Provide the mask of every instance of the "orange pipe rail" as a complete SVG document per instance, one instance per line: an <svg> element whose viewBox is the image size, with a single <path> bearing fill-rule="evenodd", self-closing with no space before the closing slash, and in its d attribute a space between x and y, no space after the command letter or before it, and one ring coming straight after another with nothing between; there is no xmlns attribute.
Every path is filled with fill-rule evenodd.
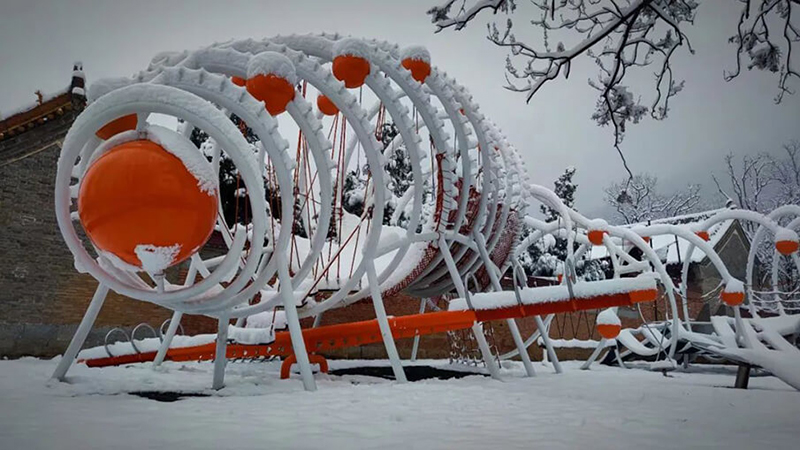
<svg viewBox="0 0 800 450"><path fill-rule="evenodd" d="M475 323L511 318L552 314L630 305L656 300L658 291L651 289L574 300L483 310L444 311L394 317L388 317L393 339L400 339L470 328ZM382 341L377 319L313 328L303 330L303 338L309 353L315 354L340 348L364 345ZM233 359L279 356L287 358L293 356L289 332L276 332L275 341L270 344L258 345L231 344L227 346L226 357ZM165 359L175 361L214 360L215 344L209 343L197 346L169 349ZM88 367L101 367L151 361L155 358L156 352L143 353L84 360Z"/></svg>

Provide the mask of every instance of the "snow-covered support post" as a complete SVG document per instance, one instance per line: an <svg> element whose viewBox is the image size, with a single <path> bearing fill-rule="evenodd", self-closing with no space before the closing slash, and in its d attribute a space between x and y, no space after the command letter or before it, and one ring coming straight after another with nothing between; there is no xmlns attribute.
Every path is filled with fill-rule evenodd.
<svg viewBox="0 0 800 450"><path fill-rule="evenodd" d="M295 358L299 367L304 387L306 391L316 391L316 386L301 328L292 287L291 277L288 270L288 261L285 253L277 255L278 272L280 283L280 289L279 294L283 304L290 335Z"/></svg>
<svg viewBox="0 0 800 450"><path fill-rule="evenodd" d="M407 381L391 332L391 330L381 296L378 280L373 259L367 262L367 275L371 293L372 300L385 348L397 382L404 383Z"/></svg>
<svg viewBox="0 0 800 450"><path fill-rule="evenodd" d="M467 301L468 307L472 307L467 290L463 281L460 277L457 267L445 239L443 235L440 235L439 242L439 246L459 297L463 298ZM471 328L471 330L479 346L484 362L492 377L497 380L501 380L499 372L499 368L490 349L483 332L482 326L479 322L475 322Z"/></svg>
<svg viewBox="0 0 800 450"><path fill-rule="evenodd" d="M152 368L157 368L162 364L171 345L171 343L176 333L183 315L183 313L179 311L174 311L172 316L166 333L163 337L157 353L153 361Z"/></svg>
<svg viewBox="0 0 800 450"><path fill-rule="evenodd" d="M415 362L417 357L418 350L420 339L420 335L418 334L414 336L411 354L410 359L411 362ZM419 314L423 314L425 311L427 298L422 297L420 303L420 307Z"/></svg>
<svg viewBox="0 0 800 450"><path fill-rule="evenodd" d="M101 283L97 287L92 299L69 345L62 358L59 362L52 376L53 379L63 381L67 372L71 366L84 343L108 294L109 288L105 285Z"/></svg>
<svg viewBox="0 0 800 450"><path fill-rule="evenodd" d="M227 347L229 320L227 316L220 316L218 320L218 330L216 340L213 376L212 389L219 390L224 387L224 377L227 360L227 354L226 356Z"/></svg>
<svg viewBox="0 0 800 450"><path fill-rule="evenodd" d="M580 370L589 370L591 366L605 348L608 341L602 336L601 339L593 352L587 360L581 365Z"/></svg>
<svg viewBox="0 0 800 450"><path fill-rule="evenodd" d="M490 280L493 287L496 292L501 292L502 290L495 265L492 261L486 249L486 243L482 233L473 233L473 238L478 249L486 271L489 275ZM525 346L515 319L510 317L506 322L508 327L526 372L526 376L531 377L535 376L535 371L531 362L530 357Z"/></svg>

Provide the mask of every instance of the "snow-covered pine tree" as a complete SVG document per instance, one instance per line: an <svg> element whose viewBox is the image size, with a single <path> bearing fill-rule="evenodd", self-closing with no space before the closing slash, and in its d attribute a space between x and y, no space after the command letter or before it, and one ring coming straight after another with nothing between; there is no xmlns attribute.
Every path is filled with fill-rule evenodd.
<svg viewBox="0 0 800 450"><path fill-rule="evenodd" d="M521 253L519 260L521 265L529 276L542 276L549 277L556 276L559 270L563 270L563 262L567 256L567 243L566 239L554 237L553 235L547 235L529 247L526 251ZM573 166L569 166L554 182L554 191L567 207L574 208L577 185L572 181L577 169ZM575 262L576 270L578 277L589 281L605 279L605 272L607 268L597 261L587 260L580 260ZM539 209L547 222L562 220L558 211L542 204ZM522 235L526 237L534 230L529 227L525 226Z"/></svg>
<svg viewBox="0 0 800 450"><path fill-rule="evenodd" d="M385 172L388 179L383 224L388 225L392 224L391 220L400 199L414 183L411 162L405 143L393 143L399 131L394 123L388 122L383 124L377 130L376 137L382 145L382 151L386 158ZM369 169L366 165L347 172L343 185L343 207L347 212L359 216L363 214L364 202L366 191L366 175ZM402 227L406 225L410 219L404 210L398 217L397 224ZM431 189L427 186L424 201L427 201L432 193L427 192ZM423 211L421 223L425 220L425 211ZM410 201L406 208L411 207Z"/></svg>

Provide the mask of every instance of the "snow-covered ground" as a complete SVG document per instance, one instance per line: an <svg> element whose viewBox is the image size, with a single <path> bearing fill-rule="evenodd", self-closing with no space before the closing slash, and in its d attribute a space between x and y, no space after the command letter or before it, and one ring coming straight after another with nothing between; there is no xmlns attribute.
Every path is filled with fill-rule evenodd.
<svg viewBox="0 0 800 450"><path fill-rule="evenodd" d="M503 368L504 383L478 376L447 380L427 380L401 385L376 377L317 375L319 391L304 393L297 374L290 380L278 380L279 363L229 363L225 390L210 391L212 363L165 363L164 370L154 372L149 365L93 369L80 365L73 367L66 383L48 382L57 360L26 359L0 362L0 449L122 449L169 448L189 449L366 448L426 448L657 449L693 448L764 449L796 448L800 433L800 394L772 376L752 377L749 390L730 389L735 377L734 368L718 366L694 367L687 372L672 372L670 377L645 370L596 366L590 371L580 371L576 363L567 362L561 376L537 363L537 378L523 378L521 365L512 362ZM157 390L199 392L210 397L188 397L172 403L159 402L126 393ZM387 362L330 361L332 369ZM421 364L447 366L443 361L425 361Z"/></svg>

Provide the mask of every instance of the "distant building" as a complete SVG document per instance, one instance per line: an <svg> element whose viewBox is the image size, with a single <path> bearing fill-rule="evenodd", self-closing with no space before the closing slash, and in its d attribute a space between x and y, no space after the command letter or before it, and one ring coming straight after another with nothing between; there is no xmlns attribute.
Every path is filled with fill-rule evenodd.
<svg viewBox="0 0 800 450"><path fill-rule="evenodd" d="M689 315L693 320L706 321L712 315L726 314L726 309L717 296L704 297L715 289L722 281L720 275L705 253L696 248L692 254L687 281ZM721 258L731 275L741 280L745 280L747 259L750 248L750 243L743 228L738 220L726 220L714 225L709 231L709 243ZM672 235L654 236L650 241L650 245L658 255L676 286L680 286L682 266L688 255L689 242ZM668 224L680 226L693 233L696 226L723 209L690 214L624 226L630 228L652 224ZM652 308L651 317L663 318L665 309L668 305L666 298L662 298L651 306L644 306L643 309ZM591 259L607 259L608 255L605 247L596 246L591 249ZM618 242L630 254L638 259L641 255L642 251L629 243ZM621 310L621 317L628 314ZM638 319L638 311L634 314Z"/></svg>

